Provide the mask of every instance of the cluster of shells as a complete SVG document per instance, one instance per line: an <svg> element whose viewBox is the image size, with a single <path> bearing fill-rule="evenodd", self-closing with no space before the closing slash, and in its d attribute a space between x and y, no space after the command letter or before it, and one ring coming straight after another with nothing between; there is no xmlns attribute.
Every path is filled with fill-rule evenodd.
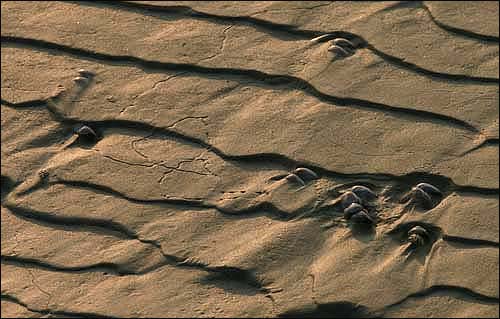
<svg viewBox="0 0 500 319"><path fill-rule="evenodd" d="M330 44L327 51L334 53L336 57L343 58L354 55L357 45L352 41L348 39L340 37L336 38L331 34L326 34L315 38L311 40L312 44L330 41Z"/></svg>
<svg viewBox="0 0 500 319"><path fill-rule="evenodd" d="M359 224L363 224L374 225L376 222L376 218L370 210L368 210L367 205L379 196L369 188L361 185L357 185L352 187L347 191L343 193L340 197L340 204L343 210L344 216L345 219L354 223Z"/></svg>
<svg viewBox="0 0 500 319"><path fill-rule="evenodd" d="M410 190L401 200L402 203L416 207L421 207L425 209L430 209L436 206L440 202L443 197L443 193L434 185L427 183L419 183ZM430 233L422 226L416 226L407 231L407 240L409 244L409 249L415 249L427 245L430 241Z"/></svg>
<svg viewBox="0 0 500 319"><path fill-rule="evenodd" d="M83 86L83 85L87 85L90 81L95 75L93 72L83 69L80 69L78 70L79 76L76 77L72 80L77 84Z"/></svg>
<svg viewBox="0 0 500 319"><path fill-rule="evenodd" d="M355 224L374 226L377 220L376 210L372 209L371 203L378 198L378 195L368 187L360 185L355 185L340 195L339 202L344 214L344 219ZM435 206L443 197L443 193L435 186L428 183L419 183L410 190L402 199L403 204L416 205L429 209ZM431 242L430 232L423 226L413 226L405 235L409 251L414 250L424 246Z"/></svg>
<svg viewBox="0 0 500 319"><path fill-rule="evenodd" d="M328 51L333 52L336 56L341 57L347 57L355 54L355 48L354 44L350 41L344 38L337 38L333 40L330 46L328 47Z"/></svg>
<svg viewBox="0 0 500 319"><path fill-rule="evenodd" d="M286 174L282 174L271 177L271 180L278 180L285 179L289 182L296 185L303 187L308 183L319 178L317 174L312 170L308 168L303 167L299 167Z"/></svg>
<svg viewBox="0 0 500 319"><path fill-rule="evenodd" d="M305 186L307 182L309 182L313 180L318 179L318 175L313 171L310 169L302 167L299 167L294 170L285 177L290 182L299 184L301 186Z"/></svg>

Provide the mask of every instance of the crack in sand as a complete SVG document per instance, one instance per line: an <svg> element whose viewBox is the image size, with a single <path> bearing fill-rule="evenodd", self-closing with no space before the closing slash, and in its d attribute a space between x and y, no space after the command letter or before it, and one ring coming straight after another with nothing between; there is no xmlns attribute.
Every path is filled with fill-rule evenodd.
<svg viewBox="0 0 500 319"><path fill-rule="evenodd" d="M168 169L168 171L164 172L162 177L159 182L161 183L166 176L173 171L189 173L205 176L210 176L212 175L192 170L179 168L184 164L193 161L189 160L181 160L175 167L164 164L164 161L161 161L148 164L136 163L130 162L123 160L115 158L109 155L102 154L100 155L104 157L116 162L130 166L138 166L148 168L153 168L162 167ZM101 152L97 148L96 151Z"/></svg>
<svg viewBox="0 0 500 319"><path fill-rule="evenodd" d="M146 159L149 159L149 157L138 150L135 144L140 141L146 140L150 137L154 135L154 129L153 129L150 134L147 135L138 139L131 141L131 147L137 154Z"/></svg>
<svg viewBox="0 0 500 319"><path fill-rule="evenodd" d="M50 302L52 298L51 294L50 294L39 286L36 282L35 280L35 276L34 275L30 269L27 269L27 270L31 277L31 282L33 286L34 286L40 291L47 296L47 301L45 307L47 309L49 309ZM50 312L49 313L50 315Z"/></svg>
<svg viewBox="0 0 500 319"><path fill-rule="evenodd" d="M201 62L203 62L211 60L221 54L222 54L225 46L225 43L227 39L228 38L227 33L234 25L230 25L224 29L222 33L223 39L217 53L214 54L206 58L204 58L198 61L197 64L198 64Z"/></svg>
<svg viewBox="0 0 500 319"><path fill-rule="evenodd" d="M150 158L145 154L141 152L137 149L136 143L147 140L148 139L153 136L154 136L154 127L149 134L145 136L138 139L136 139L131 142L131 146L132 148L137 154L146 159ZM177 124L189 119L199 119L206 127L207 123L204 121L209 117L207 116L187 116L182 118L167 126L167 128L174 128Z"/></svg>
<svg viewBox="0 0 500 319"><path fill-rule="evenodd" d="M207 124L204 120L208 118L208 116L187 116L175 121L175 122L166 126L169 128L174 128L177 124L189 119L197 119L201 120L201 121L204 125L208 125Z"/></svg>
<svg viewBox="0 0 500 319"><path fill-rule="evenodd" d="M315 5L308 7L297 7L293 8L275 9L266 9L253 13L247 17L253 17L264 13L275 12L284 12L289 11L304 10L308 10L329 6L335 3L333 2L335 1L328 1L328 3L326 3Z"/></svg>

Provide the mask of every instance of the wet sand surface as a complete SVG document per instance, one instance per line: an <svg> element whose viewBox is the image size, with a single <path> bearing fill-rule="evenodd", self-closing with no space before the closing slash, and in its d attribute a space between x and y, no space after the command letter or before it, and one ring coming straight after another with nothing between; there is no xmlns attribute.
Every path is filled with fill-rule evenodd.
<svg viewBox="0 0 500 319"><path fill-rule="evenodd" d="M498 2L192 2L188 1L80 2L32 2L2 1L1 174L1 309L2 317L463 317L499 317L499 90L499 9ZM374 195L367 195L354 186L366 186ZM355 214L345 213L348 204L360 202L350 208ZM329 50L334 40L341 47Z"/></svg>

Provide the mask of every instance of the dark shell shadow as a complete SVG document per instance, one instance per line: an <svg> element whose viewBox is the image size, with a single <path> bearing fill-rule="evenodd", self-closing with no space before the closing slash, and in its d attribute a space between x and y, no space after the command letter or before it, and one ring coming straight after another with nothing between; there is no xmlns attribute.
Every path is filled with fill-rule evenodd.
<svg viewBox="0 0 500 319"><path fill-rule="evenodd" d="M376 228L374 224L364 223L350 223L350 227L352 236L357 240L358 240L364 243L367 243L371 241L375 238L376 234Z"/></svg>

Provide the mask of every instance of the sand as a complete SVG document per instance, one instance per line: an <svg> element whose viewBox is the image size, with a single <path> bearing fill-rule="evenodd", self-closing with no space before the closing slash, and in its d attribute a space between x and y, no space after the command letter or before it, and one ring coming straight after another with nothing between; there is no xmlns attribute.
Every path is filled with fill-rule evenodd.
<svg viewBox="0 0 500 319"><path fill-rule="evenodd" d="M176 2L164 1L106 2L2 2L1 175L1 311L2 317L434 317L499 317L499 185L498 2ZM367 185L378 197L363 204L376 223L363 228L345 219L338 199L354 185ZM328 52L329 42L313 43L309 40L326 33L351 40L357 46L352 55L343 58ZM432 184L443 192L427 207L419 198L403 201L421 181ZM409 245L408 231L419 224L429 232L424 246ZM318 175L317 179L284 178L297 167L308 167ZM84 124L98 135L86 140L75 133ZM81 69L91 72L75 82Z"/></svg>

